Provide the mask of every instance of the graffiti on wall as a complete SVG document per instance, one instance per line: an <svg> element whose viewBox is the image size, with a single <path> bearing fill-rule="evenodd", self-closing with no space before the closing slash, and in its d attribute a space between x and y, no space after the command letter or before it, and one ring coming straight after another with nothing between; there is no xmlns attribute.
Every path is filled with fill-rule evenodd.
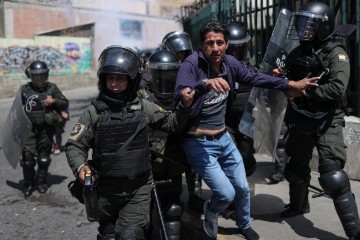
<svg viewBox="0 0 360 240"><path fill-rule="evenodd" d="M40 60L45 62L51 70L50 74L62 75L69 74L79 74L87 72L91 69L91 55L90 40L86 38L51 37L37 37L33 40L26 40L0 39L0 79L5 78L9 79L18 78L23 78L25 69L33 60Z"/></svg>

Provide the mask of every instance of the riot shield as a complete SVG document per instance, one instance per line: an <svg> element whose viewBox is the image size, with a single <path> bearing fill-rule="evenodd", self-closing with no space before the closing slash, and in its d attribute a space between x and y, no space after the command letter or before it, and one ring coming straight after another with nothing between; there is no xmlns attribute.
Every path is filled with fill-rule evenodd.
<svg viewBox="0 0 360 240"><path fill-rule="evenodd" d="M2 134L2 146L5 156L12 167L15 169L19 161L22 154L23 149L32 129L32 125L27 116L22 106L21 95L21 90L19 90L16 95L15 99L4 124Z"/></svg>
<svg viewBox="0 0 360 240"><path fill-rule="evenodd" d="M276 147L287 105L287 99L283 92L273 89L266 89L254 87L251 93L245 110L239 125L239 131L248 136L253 138L255 143L264 149L276 159ZM300 44L298 40L291 40L286 38L287 28L289 24L292 13L286 9L282 9L275 24L274 29L261 64L259 72L271 75L273 70L278 67L285 68L286 58L291 51Z"/></svg>

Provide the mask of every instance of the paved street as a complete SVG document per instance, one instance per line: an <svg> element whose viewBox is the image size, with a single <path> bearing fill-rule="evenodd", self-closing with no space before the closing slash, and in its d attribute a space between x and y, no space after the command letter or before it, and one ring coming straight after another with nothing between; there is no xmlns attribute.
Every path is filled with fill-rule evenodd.
<svg viewBox="0 0 360 240"><path fill-rule="evenodd" d="M0 181L0 239L12 240L23 239L95 239L97 232L97 223L88 222L85 215L84 206L71 197L67 189L67 185L74 178L67 164L64 153L57 155L52 155L52 161L49 171L49 183L50 187L46 195L41 195L36 192L25 200L18 184L22 177L22 170L19 164L15 170L11 168L0 148ZM257 154L256 157L258 161L256 172L249 180L252 192L251 199L251 212L253 228L261 235L261 239L274 240L289 240L312 239L330 240L347 239L333 206L332 200L326 197L311 198L314 193L310 193L311 212L305 215L283 220L278 216L288 201L288 186L285 181L275 185L267 185L265 179L270 173L273 167L271 160L267 155ZM65 142L73 125L82 111L97 94L96 86L63 92L70 100L70 120L66 125L63 142ZM184 234L188 240L206 239L203 233L199 214L187 210L183 216L183 224ZM230 240L243 238L236 235L236 226L232 220L226 220L220 217L219 222L220 229L218 239ZM2 128L13 99L0 99L0 130ZM360 182L351 180L352 189L356 196L358 204L360 204ZM312 172L312 184L318 188L318 173ZM210 195L210 192L204 185L203 194L204 199ZM187 191L183 191L183 198L186 199Z"/></svg>

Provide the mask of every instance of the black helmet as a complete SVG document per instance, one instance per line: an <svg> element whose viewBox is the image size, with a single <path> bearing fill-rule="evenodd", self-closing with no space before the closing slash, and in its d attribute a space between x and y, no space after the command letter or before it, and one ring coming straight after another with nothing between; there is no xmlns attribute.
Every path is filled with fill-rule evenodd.
<svg viewBox="0 0 360 240"><path fill-rule="evenodd" d="M311 41L316 40L315 38L316 36L318 40L323 41L331 37L335 30L335 22L334 13L329 6L323 3L319 2L309 2L301 7L298 11L294 12L291 18L289 26L287 32L287 38L292 39L298 39L301 41Z"/></svg>
<svg viewBox="0 0 360 240"><path fill-rule="evenodd" d="M189 36L186 32L170 32L163 38L161 46L162 49L166 49L176 54L181 62L188 56L193 52L193 49L190 37ZM182 52L183 51L184 55L181 60L178 55L178 54Z"/></svg>
<svg viewBox="0 0 360 240"><path fill-rule="evenodd" d="M35 60L25 69L25 73L27 77L31 79L32 83L35 87L43 87L47 85L47 81L49 74L49 69L44 61Z"/></svg>
<svg viewBox="0 0 360 240"><path fill-rule="evenodd" d="M154 92L157 97L162 98L166 98L173 97L174 92L175 88L176 77L181 64L179 60L175 54L167 50L159 50L150 55L147 67L151 75L150 86L152 92Z"/></svg>
<svg viewBox="0 0 360 240"><path fill-rule="evenodd" d="M131 101L136 97L136 91L138 90L139 84L141 78L142 70L142 62L134 50L122 46L114 45L108 47L102 51L98 60L99 66L97 74L99 81L100 90L105 93L108 94L106 86L106 74L111 74L109 73L124 75L128 76L128 87L126 91L126 100Z"/></svg>
<svg viewBox="0 0 360 240"><path fill-rule="evenodd" d="M238 59L239 60L246 60L248 57L248 44L251 39L250 35L247 32L246 28L236 23L231 23L226 25L226 29L227 28L229 32L228 41L228 48L226 52L228 54L232 55Z"/></svg>

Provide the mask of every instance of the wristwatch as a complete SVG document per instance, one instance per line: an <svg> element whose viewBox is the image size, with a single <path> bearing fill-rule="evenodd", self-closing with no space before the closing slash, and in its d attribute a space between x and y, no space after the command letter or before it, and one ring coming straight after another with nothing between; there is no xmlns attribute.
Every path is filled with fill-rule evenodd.
<svg viewBox="0 0 360 240"><path fill-rule="evenodd" d="M206 78L201 81L204 83L205 87L207 87L207 85L208 79Z"/></svg>

